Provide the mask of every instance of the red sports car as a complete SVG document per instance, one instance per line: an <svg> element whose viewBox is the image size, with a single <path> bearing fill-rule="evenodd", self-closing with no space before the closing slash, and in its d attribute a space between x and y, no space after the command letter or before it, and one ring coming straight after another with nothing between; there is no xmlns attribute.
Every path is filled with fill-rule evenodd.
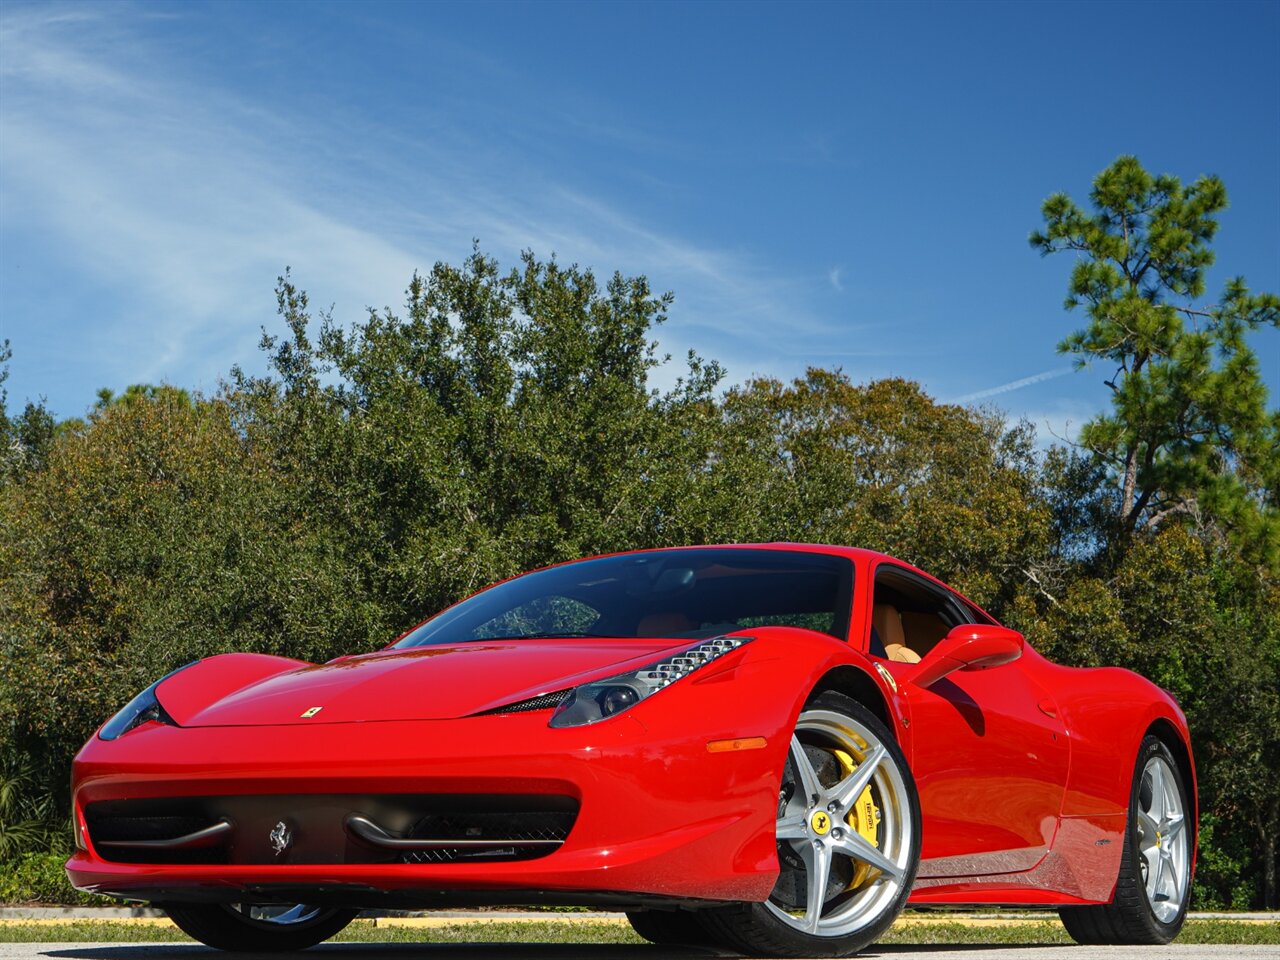
<svg viewBox="0 0 1280 960"><path fill-rule="evenodd" d="M527 574L488 588L425 622L382 651L316 665L274 656L230 653L185 666L148 687L99 730L74 761L75 852L66 869L78 889L157 903L194 938L228 949L299 949L334 935L362 908L411 908L490 903L590 904L625 909L639 934L657 943L710 943L758 954L846 956L877 940L906 904L1055 905L1073 938L1092 943L1166 943L1184 923L1194 858L1196 814L1194 768L1184 715L1169 694L1125 669L1070 669L1049 662L968 600L915 568L884 555L844 547L770 544L668 549L587 559Z"/></svg>

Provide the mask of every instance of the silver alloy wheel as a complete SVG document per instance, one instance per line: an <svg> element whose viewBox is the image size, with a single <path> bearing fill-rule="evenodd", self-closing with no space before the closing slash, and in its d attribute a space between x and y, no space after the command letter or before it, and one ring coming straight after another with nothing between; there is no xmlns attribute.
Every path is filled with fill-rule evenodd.
<svg viewBox="0 0 1280 960"><path fill-rule="evenodd" d="M790 795L780 809L775 832L780 845L787 843L805 865L805 907L792 909L772 896L765 904L776 917L805 934L822 937L845 937L874 923L895 902L909 869L913 840L909 794L900 769L880 741L867 727L850 717L825 708L802 711L792 738L787 770L792 778ZM872 845L844 820L866 788L870 787L880 814L878 844ZM856 765L852 772L831 785L823 785L804 747L832 752L839 750L849 755ZM841 858L869 867L867 878L852 888L827 896L833 866Z"/></svg>
<svg viewBox="0 0 1280 960"><path fill-rule="evenodd" d="M235 903L226 905L227 909L239 917L252 922L276 927L307 924L317 919L324 911L323 907L301 904Z"/></svg>
<svg viewBox="0 0 1280 960"><path fill-rule="evenodd" d="M1177 773L1162 756L1154 755L1145 764L1139 790L1137 818L1138 847L1141 857L1140 864L1148 901L1155 916L1162 923L1171 923L1178 915L1186 898L1189 881L1189 850L1183 802Z"/></svg>

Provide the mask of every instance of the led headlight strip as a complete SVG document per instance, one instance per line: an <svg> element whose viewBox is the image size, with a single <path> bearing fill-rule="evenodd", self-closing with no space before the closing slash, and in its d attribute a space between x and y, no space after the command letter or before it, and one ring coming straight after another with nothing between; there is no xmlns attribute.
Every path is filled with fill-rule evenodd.
<svg viewBox="0 0 1280 960"><path fill-rule="evenodd" d="M620 713L675 682L753 640L751 636L719 636L699 643L685 650L635 670L572 688L556 709L549 723L550 727L571 727L594 723Z"/></svg>

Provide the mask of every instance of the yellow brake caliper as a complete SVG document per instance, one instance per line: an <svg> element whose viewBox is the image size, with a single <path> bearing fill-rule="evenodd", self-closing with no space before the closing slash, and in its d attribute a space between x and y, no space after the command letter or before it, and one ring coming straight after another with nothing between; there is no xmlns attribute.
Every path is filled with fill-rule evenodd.
<svg viewBox="0 0 1280 960"><path fill-rule="evenodd" d="M874 802L870 784L862 792L848 814L845 821L865 840L874 847L878 847L878 836L881 813ZM855 861L854 873L847 889L854 889L865 882L872 869L866 862ZM833 751L841 767L840 778L842 780L850 775L857 766L852 756L846 752L837 749Z"/></svg>

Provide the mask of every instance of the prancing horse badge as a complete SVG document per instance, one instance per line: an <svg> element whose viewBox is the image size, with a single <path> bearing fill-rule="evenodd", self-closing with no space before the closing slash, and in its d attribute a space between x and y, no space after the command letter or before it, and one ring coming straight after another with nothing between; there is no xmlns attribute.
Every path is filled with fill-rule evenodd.
<svg viewBox="0 0 1280 960"><path fill-rule="evenodd" d="M324 708L321 706L314 706L309 708L301 714L301 718L307 719L313 717L319 713Z"/></svg>
<svg viewBox="0 0 1280 960"><path fill-rule="evenodd" d="M285 822L281 821L275 825L270 834L269 838L276 856L278 857L288 849L292 841L292 837L291 832Z"/></svg>

